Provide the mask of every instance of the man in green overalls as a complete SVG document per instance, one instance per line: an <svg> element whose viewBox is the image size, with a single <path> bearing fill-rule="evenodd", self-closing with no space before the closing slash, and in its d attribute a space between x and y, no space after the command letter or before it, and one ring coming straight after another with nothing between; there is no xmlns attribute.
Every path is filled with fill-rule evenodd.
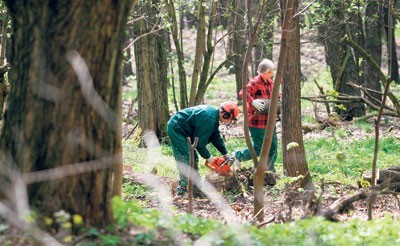
<svg viewBox="0 0 400 246"><path fill-rule="evenodd" d="M195 177L194 184L198 183L199 185L200 177L198 170L198 157L197 152L209 163L214 162L214 158L206 147L209 143L213 144L220 153L226 157L228 153L224 142L220 134L219 127L220 122L224 124L229 124L233 121L236 121L239 111L237 104L233 102L229 101L221 104L219 109L206 105L200 105L184 109L174 114L168 122L167 129L180 177L177 189L177 195L183 196L187 191L187 179L189 172L190 153L187 140L188 136L193 144L195 137L198 137L198 142L194 154L194 159Z"/></svg>

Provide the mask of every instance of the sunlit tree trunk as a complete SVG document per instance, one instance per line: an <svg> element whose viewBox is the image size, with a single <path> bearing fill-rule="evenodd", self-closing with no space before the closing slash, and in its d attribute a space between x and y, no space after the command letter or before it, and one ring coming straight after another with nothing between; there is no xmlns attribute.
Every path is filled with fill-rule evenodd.
<svg viewBox="0 0 400 246"><path fill-rule="evenodd" d="M135 36L141 36L135 43L135 60L137 73L139 112L139 125L142 130L153 130L159 139L166 136L166 124L169 118L167 86L168 86L167 71L167 63L165 42L166 38L161 31L145 35L153 29L156 24L159 13L158 4L158 0L148 0L141 3L140 12L145 18L135 23Z"/></svg>
<svg viewBox="0 0 400 246"><path fill-rule="evenodd" d="M121 191L122 156L121 149L121 68L123 59L122 50L124 43L124 26L133 1L106 1L102 0L72 1L30 1L10 0L6 2L12 20L13 44L13 58L10 62L13 68L10 74L11 87L8 110L1 138L2 160L6 157L8 161L1 161L2 196L16 196L7 192L13 185L6 183L4 178L11 169L24 173L25 181L33 183L27 187L31 206L42 214L49 216L62 209L72 214L80 214L88 226L103 226L112 222L111 197ZM53 173L40 182L41 176L31 175L31 172L62 167L67 168ZM68 169L69 164L88 162L78 168ZM74 173L84 169L97 168L101 168L80 174ZM47 178L55 178L59 175L56 180L48 181ZM16 179L9 179L12 183Z"/></svg>
<svg viewBox="0 0 400 246"><path fill-rule="evenodd" d="M197 89L200 74L203 61L203 54L205 50L206 41L205 38L206 27L205 22L205 0L198 0L198 23L196 37L196 45L194 57L194 63L193 67L191 87L190 91L189 106L194 106L195 104Z"/></svg>
<svg viewBox="0 0 400 246"><path fill-rule="evenodd" d="M311 176L308 169L304 147L301 123L301 85L300 52L300 35L299 18L298 16L290 22L288 29L291 30L287 45L288 51L283 78L282 87L282 148L284 175L291 177L304 176L304 178L300 180L300 187L312 188ZM298 9L298 1L295 0L295 9ZM287 0L281 0L281 5L286 4Z"/></svg>
<svg viewBox="0 0 400 246"><path fill-rule="evenodd" d="M179 104L181 109L186 108L188 104L187 87L186 76L186 72L184 68L184 63L185 63L183 50L182 49L182 44L179 39L179 34L181 35L182 30L183 30L182 26L178 29L178 21L175 12L174 2L172 1L166 0L166 5L168 12L169 19L171 23L171 34L175 47L177 58L179 87L179 91L180 97ZM179 18L183 18L182 12ZM183 25L183 21L180 21L181 25Z"/></svg>

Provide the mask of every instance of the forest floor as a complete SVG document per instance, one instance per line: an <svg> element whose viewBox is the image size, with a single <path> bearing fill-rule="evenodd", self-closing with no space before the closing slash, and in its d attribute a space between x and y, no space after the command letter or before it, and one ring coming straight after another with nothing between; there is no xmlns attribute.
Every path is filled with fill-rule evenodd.
<svg viewBox="0 0 400 246"><path fill-rule="evenodd" d="M356 179L353 185L331 180L313 180L315 186L318 199L311 203L304 201L304 191L283 183L278 186L266 185L264 191L264 222L269 223L283 223L322 213L339 201L367 190L357 186ZM239 183L232 182L232 179L243 181L243 176L249 172L249 168L243 167L227 178L210 173L203 178L211 183L222 196L223 201L213 196L193 199L193 214L199 217L227 221L227 215L242 223L255 222L253 214L254 204L254 198L251 178L243 182L245 189L242 189ZM379 195L373 204L373 218L379 218L389 214L395 218L400 219L400 202L394 193L387 192ZM343 213L336 213L331 219L344 222L355 219L367 220L369 199L361 199L345 206ZM354 139L364 138L372 134L363 132L353 126L352 122L336 122L335 127L352 133ZM172 202L178 213L186 213L190 207L188 197L175 196ZM146 195L140 198L148 207L157 208L162 207L156 193L150 190ZM393 136L400 139L400 126L397 122L383 127L382 131L385 136ZM141 174L133 173L131 168L127 167L123 169L126 182L141 184ZM333 132L321 130L316 130L306 133L303 138L321 138L328 137ZM177 179L161 177L162 181L174 197L177 184ZM222 129L222 134L230 133L228 135L242 136L243 128L239 125L232 129ZM283 171L278 169L276 175L278 182L283 176ZM221 212L221 202L229 212ZM278 122L278 138L280 140L280 126ZM400 163L393 163L394 167Z"/></svg>
<svg viewBox="0 0 400 246"><path fill-rule="evenodd" d="M330 206L341 199L363 191L359 187L334 181L312 180L317 188L318 202L313 204L313 209L303 199L303 192L289 187L280 187L266 186L264 194L264 220L268 223L280 223L302 218L325 210ZM227 192L224 186L224 178L214 176L217 174L211 174L205 179L219 180L220 186L216 185L225 201L224 205L239 222L254 222L253 210L254 206L254 197L252 191L252 185L248 186L244 194L237 186ZM308 39L301 44L302 76L309 79L319 73L326 71L324 52L323 46ZM227 220L226 213L221 212L220 201L207 197L205 198L194 198L193 203L193 212L197 217L222 220ZM391 193L379 195L373 204L373 218L382 217L388 213L396 218L400 218L399 199ZM351 133L352 138L361 139L373 135L354 127L353 122L332 121L324 112L322 104L320 108L302 112L304 115L308 114L315 118L316 114L329 125ZM340 221L359 219L366 220L368 216L368 199L362 199L351 204L351 209L341 213L335 214L334 219ZM382 125L381 134L390 135L400 139L400 125L397 119L391 119L388 124ZM225 138L234 137L243 137L243 122L239 120L238 125L227 129L222 126L221 131ZM180 214L188 211L189 203L188 198L174 197L173 204ZM304 138L323 138L335 133L318 128L304 134ZM150 193L142 198L149 207L160 208L160 202ZM211 104L230 99L233 97L222 90L213 101L206 101ZM137 182L139 174L132 173L131 169L127 167L124 172L125 178L131 182ZM173 195L178 181L162 177ZM233 74L227 74L219 77L220 80L233 82ZM283 170L278 170L277 177L283 177ZM281 129L279 121L277 127L279 140ZM277 58L278 48L274 52L274 57ZM224 46L216 51L224 52ZM247 170L238 170L239 175ZM195 37L195 35L188 35L188 37ZM393 163L394 167L400 163ZM196 43L192 41L187 44Z"/></svg>

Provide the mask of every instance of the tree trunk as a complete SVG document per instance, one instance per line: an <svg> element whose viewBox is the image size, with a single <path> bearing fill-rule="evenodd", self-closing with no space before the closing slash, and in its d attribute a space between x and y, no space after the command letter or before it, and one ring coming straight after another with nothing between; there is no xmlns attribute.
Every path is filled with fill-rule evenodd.
<svg viewBox="0 0 400 246"><path fill-rule="evenodd" d="M366 3L364 28L365 32L365 51L370 54L379 66L381 65L382 48L381 33L381 25L380 21L382 17L382 3L374 0L368 0ZM381 92L381 84L378 72L374 69L372 65L365 61L365 87L374 91ZM381 102L382 98L381 94L372 92L366 95L369 100L376 103Z"/></svg>
<svg viewBox="0 0 400 246"><path fill-rule="evenodd" d="M180 99L180 108L182 109L187 107L188 103L187 90L186 73L184 67L185 59L184 61L184 56L182 48L182 44L179 40L178 32L178 25L176 16L175 11L174 2L172 1L166 0L166 4L168 11L169 18L171 23L171 33L172 37L175 47L177 56L178 70L179 77ZM180 17L181 18L183 18L182 13ZM181 25L183 25L183 23L181 20Z"/></svg>
<svg viewBox="0 0 400 246"><path fill-rule="evenodd" d="M288 29L293 31L289 32L291 36L288 40L288 51L283 79L282 88L282 145L282 149L284 173L286 176L295 177L301 175L305 177L300 180L300 187L311 187L311 176L307 164L303 141L301 121L301 94L300 43L300 33L299 18L298 16L290 22ZM296 0L294 5L296 10L298 7L298 1ZM296 143L294 145L290 143Z"/></svg>
<svg viewBox="0 0 400 246"><path fill-rule="evenodd" d="M260 27L256 44L254 48L254 60L255 64L254 68L257 68L260 61L265 58L268 58L272 60L273 54L274 32L275 19L276 19L278 7L277 4L277 0L267 2L265 14L263 16L263 21ZM253 8L253 10L260 9L258 8ZM255 75L258 71L254 71Z"/></svg>
<svg viewBox="0 0 400 246"><path fill-rule="evenodd" d="M258 221L262 221L264 217L263 209L264 205L263 187L264 183L264 175L267 165L268 155L271 146L273 133L275 126L278 102L279 92L283 77L283 73L285 69L286 61L288 53L288 42L291 37L289 33L294 31L289 28L292 24L294 14L296 10L294 6L295 0L285 0L281 6L283 16L281 40L281 43L277 68L276 77L272 93L270 106L265 134L260 155L260 159L255 171L254 184L254 215L257 216Z"/></svg>
<svg viewBox="0 0 400 246"><path fill-rule="evenodd" d="M124 28L127 16L133 1L74 1L70 2L40 1L30 1L10 0L6 2L13 23L13 58L10 62L13 68L10 74L11 87L8 110L1 138L1 148L10 161L2 165L1 170L3 175L12 168L24 173L32 172L54 168L66 167L71 164L90 161L103 160L102 169L66 177L62 171L62 177L54 181L44 180L28 186L30 205L42 214L49 216L62 209L72 214L80 214L88 226L103 226L112 222L111 197L121 189L122 160L121 139L121 68L123 59L122 50L124 42ZM39 176L31 175L30 183L39 180ZM9 188L3 185L2 194ZM87 164L85 168L90 169L93 165ZM54 179L58 173L52 173Z"/></svg>
<svg viewBox="0 0 400 246"><path fill-rule="evenodd" d="M392 15L391 11L389 11L389 5L395 5L392 3L396 1L394 1L388 0L390 1L385 1L384 8L383 7L384 13L384 25L386 42L387 46L387 50L388 54L387 53L389 67L391 68L388 75L390 76L391 80L398 84L399 82L400 84L399 72L399 68L397 56L396 42L395 33L395 27L396 21ZM394 6L390 6L391 9Z"/></svg>
<svg viewBox="0 0 400 246"><path fill-rule="evenodd" d="M235 75L236 89L237 98L239 99L239 92L242 88L242 68L244 60L246 49L246 41L247 39L245 23L245 0L232 0L230 8L231 9L229 21L229 26L228 30L230 34L229 37L229 50L228 59L234 62L231 66L230 71L233 71Z"/></svg>
<svg viewBox="0 0 400 246"><path fill-rule="evenodd" d="M149 130L154 131L158 138L162 138L166 136L166 124L169 118L168 102L167 85L168 87L167 70L167 65L165 41L165 37L161 31L147 35L143 35L150 32L157 21L157 17L159 14L159 10L157 7L157 0L147 1L141 3L140 14L148 17L135 23L135 36L143 36L134 43L135 51L137 74L139 113L138 117L139 121L139 125L142 130Z"/></svg>
<svg viewBox="0 0 400 246"><path fill-rule="evenodd" d="M346 14L348 6L341 2L324 2L324 8L330 12L325 14L325 19L320 26L319 33L324 41L326 61L330 68L333 81L333 87L337 92L346 94L359 96L360 92L347 84L347 82L355 82L359 85L359 77L357 71L357 64L355 63L355 59L350 48L340 41L341 39L347 35L350 29L346 22L350 17ZM354 117L357 117L365 115L365 110L363 104L359 103L348 103L344 105L345 109L338 107L335 110L342 115L344 119L350 120Z"/></svg>
<svg viewBox="0 0 400 246"><path fill-rule="evenodd" d="M189 102L189 106L194 106L197 92L197 87L200 73L203 62L203 54L205 50L206 41L205 40L205 0L198 0L198 23L196 37L196 45L194 63L193 67L192 80Z"/></svg>

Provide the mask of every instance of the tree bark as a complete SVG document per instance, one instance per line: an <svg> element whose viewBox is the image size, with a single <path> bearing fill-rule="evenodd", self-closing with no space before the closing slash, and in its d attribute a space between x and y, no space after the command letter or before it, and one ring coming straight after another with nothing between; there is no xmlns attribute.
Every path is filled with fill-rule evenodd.
<svg viewBox="0 0 400 246"><path fill-rule="evenodd" d="M140 128L144 131L149 130L153 131L157 136L160 139L166 136L166 124L169 118L168 102L167 85L168 87L167 70L168 63L166 57L165 36L163 32L159 31L148 35L144 35L152 30L158 21L159 10L157 6L158 0L150 0L142 2L139 15L143 15L147 17L138 21L135 25L135 36L143 36L137 40L134 45L135 49L135 60L137 71L139 114L138 116Z"/></svg>
<svg viewBox="0 0 400 246"><path fill-rule="evenodd" d="M381 31L381 25L380 21L382 17L382 3L374 0L369 0L366 2L364 27L365 33L365 50L376 62L380 67L381 63L382 50ZM379 75L375 70L372 64L369 64L369 62L365 62L365 87L373 91L372 91L366 95L368 99L374 102L378 101L379 103L382 99L381 93L375 93L374 91L382 92L382 88Z"/></svg>
<svg viewBox="0 0 400 246"><path fill-rule="evenodd" d="M199 76L203 62L203 54L205 50L206 41L205 40L205 0L198 0L198 22L196 38L196 45L194 63L193 67L192 80L189 102L189 106L194 106L196 97Z"/></svg>
<svg viewBox="0 0 400 246"><path fill-rule="evenodd" d="M178 70L179 79L180 97L180 108L183 109L187 107L188 103L187 91L186 72L184 68L184 56L181 42L179 42L177 17L176 19L175 9L173 1L166 0L166 5L168 10L168 14L171 22L172 23L171 28L171 33L172 37L175 47L177 56ZM183 24L181 21L181 25ZM182 16L179 17L182 18Z"/></svg>
<svg viewBox="0 0 400 246"><path fill-rule="evenodd" d="M282 145L283 167L285 176L296 177L301 175L305 178L299 180L299 186L304 188L313 187L309 170L307 164L302 133L301 118L301 86L300 35L299 16L292 19L287 28L291 31L287 43L288 53L283 77L282 90ZM298 7L298 1L296 0L294 4L296 10ZM290 145L290 143L297 143L294 145Z"/></svg>
<svg viewBox="0 0 400 246"><path fill-rule="evenodd" d="M230 69L235 74L236 90L236 96L240 100L239 93L242 88L242 69L244 61L246 50L246 43L247 37L246 33L245 16L245 0L232 0L231 7L229 22L229 29L228 27L229 35L229 52L228 59L233 60L232 65Z"/></svg>
<svg viewBox="0 0 400 246"><path fill-rule="evenodd" d="M3 156L7 156L10 160L1 164L2 176L11 169L23 173L27 173L61 167L66 167L71 164L90 161L107 160L102 169L81 174L65 176L55 181L46 181L34 183L28 186L30 205L42 214L49 216L62 209L72 214L80 214L88 226L103 226L109 224L112 220L111 197L120 192L122 168L121 131L121 68L123 59L124 29L128 13L134 1L78 1L60 3L52 1L29 1L11 0L6 2L12 20L13 44L13 58L10 62L13 68L10 74L11 87L8 111L0 141ZM2 186L2 193L6 192L8 187Z"/></svg>
<svg viewBox="0 0 400 246"><path fill-rule="evenodd" d="M357 71L357 65L350 48L346 47L341 41L350 31L346 21L349 21L350 16L346 15L346 10L348 6L341 2L332 2L327 1L323 2L324 8L328 10L329 13L324 14L325 18L319 29L319 34L322 38L324 42L326 61L331 71L331 75L333 82L333 88L340 93L351 95L359 96L360 92L348 85L347 82L354 82L359 84L359 77ZM337 112L342 115L344 119L352 119L353 117L357 117L365 115L365 109L361 103L355 103L351 104L344 104L345 110L339 107L335 108Z"/></svg>
<svg viewBox="0 0 400 246"><path fill-rule="evenodd" d="M385 4L383 4L384 16L384 25L386 42L387 46L387 50L388 54L387 53L389 67L391 68L388 75L390 76L391 80L398 84L399 82L400 84L399 68L397 54L396 44L395 31L395 27L396 21L392 15L393 6L395 1L389 0L390 1L385 1Z"/></svg>

